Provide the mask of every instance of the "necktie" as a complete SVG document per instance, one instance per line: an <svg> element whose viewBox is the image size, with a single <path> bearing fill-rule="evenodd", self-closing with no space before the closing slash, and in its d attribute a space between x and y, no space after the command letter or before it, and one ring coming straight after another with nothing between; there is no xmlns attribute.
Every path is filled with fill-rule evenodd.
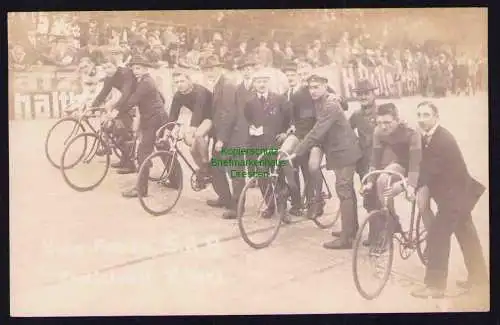
<svg viewBox="0 0 500 325"><path fill-rule="evenodd" d="M429 144L431 137L429 134L425 134L423 137L424 141L424 145L427 147Z"/></svg>

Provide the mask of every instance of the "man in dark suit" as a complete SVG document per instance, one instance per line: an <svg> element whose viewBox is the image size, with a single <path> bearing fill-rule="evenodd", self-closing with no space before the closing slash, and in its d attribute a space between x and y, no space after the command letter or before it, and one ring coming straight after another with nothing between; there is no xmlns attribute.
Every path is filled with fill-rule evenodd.
<svg viewBox="0 0 500 325"><path fill-rule="evenodd" d="M314 107L316 111L316 122L296 148L293 156L301 156L319 143L325 152L327 169L334 170L336 177L336 191L340 201L340 208L342 220L342 231L339 238L333 241L325 243L324 247L330 249L352 249L352 242L358 229L357 210L355 203L355 195L353 177L356 167L356 163L361 156L361 151L357 142L356 136L345 116L339 99L335 95L328 92L327 87L328 78L319 71L315 71L308 79L308 85L311 96L314 102ZM315 192L311 209L315 210L319 208L319 193Z"/></svg>
<svg viewBox="0 0 500 325"><path fill-rule="evenodd" d="M165 109L165 101L162 95L158 89L153 78L149 75L148 68L152 67L145 57L134 56L129 64L137 80L137 86L135 90L127 100L125 106L131 108L137 105L140 119L139 128L141 135L141 139L137 151L137 155L138 165L141 166L144 161L153 151L156 138L156 132L168 119ZM148 171L138 180L137 187L123 193L122 195L127 198L137 197L141 192L141 195L147 195L149 175ZM179 178L171 177L170 182L177 181Z"/></svg>
<svg viewBox="0 0 500 325"><path fill-rule="evenodd" d="M232 135L227 146L229 148L244 148L248 146L249 136L249 125L244 115L244 109L246 104L252 97L255 91L254 91L252 83L252 77L254 73L257 62L249 57L242 57L237 62L237 69L242 74L243 80L238 86L236 90L236 107L237 111L236 116L236 121ZM231 179L233 187L233 202L237 202L245 185L245 178L236 177ZM223 219L234 219L237 217L236 206L234 205L223 214ZM245 167L234 167L234 169L243 171ZM228 157L225 159L241 159L236 157Z"/></svg>
<svg viewBox="0 0 500 325"><path fill-rule="evenodd" d="M222 67L223 63L220 62L217 56L212 55L204 59L200 65L207 79L214 82L212 106L213 135L215 139L215 143L212 155L212 159L223 159L220 154L222 148L228 146L233 135L234 129L237 122L236 96L237 84L223 73ZM212 175L212 183L214 190L219 197L214 200L207 200L208 206L223 208L234 209L236 204L231 193L226 173L228 172L225 167L210 168Z"/></svg>
<svg viewBox="0 0 500 325"><path fill-rule="evenodd" d="M121 93L121 97L109 110L114 109L118 110L118 114L115 119L113 129L109 130L115 134L119 135L118 144L121 148L122 154L120 162L111 165L114 168L120 168L119 173L126 174L135 172L135 166L131 158L132 154L132 149L129 143L133 136L132 126L133 122L133 113L131 107L126 105L129 98L135 90L137 82L133 72L130 68L123 67L119 67L115 58L105 58L102 66L107 76L101 91L97 96L92 104L94 107L101 104L107 97L113 88L118 89Z"/></svg>
<svg viewBox="0 0 500 325"><path fill-rule="evenodd" d="M463 253L465 263L468 273L468 280L456 282L458 286L465 288L486 285L488 281L487 269L478 235L472 219L471 212L478 200L485 190L484 186L470 176L460 149L453 135L446 129L438 124L439 114L437 107L430 102L423 102L417 106L417 120L423 134L422 138L423 152L420 171L419 185L428 187L431 197L436 203L438 212L428 231L427 244L427 256L428 260L425 277L425 287L412 292L413 296L420 298L438 298L443 297L447 282L451 235L455 235Z"/></svg>
<svg viewBox="0 0 500 325"><path fill-rule="evenodd" d="M282 95L277 94L269 91L269 81L271 77L271 73L263 69L255 73L253 80L255 92L252 97L246 104L244 110L244 115L249 125L249 139L248 143L250 148L275 148L285 140L287 131L290 125L290 114L286 102L286 98ZM268 190L269 180L266 176L258 179L259 187L267 205L267 209L263 211L261 216L264 218L270 218L276 211L274 204L274 199L269 196L273 193ZM284 185L283 174L280 178L280 185ZM261 171L267 171L265 167L257 167ZM279 191L282 191L285 187L279 186Z"/></svg>

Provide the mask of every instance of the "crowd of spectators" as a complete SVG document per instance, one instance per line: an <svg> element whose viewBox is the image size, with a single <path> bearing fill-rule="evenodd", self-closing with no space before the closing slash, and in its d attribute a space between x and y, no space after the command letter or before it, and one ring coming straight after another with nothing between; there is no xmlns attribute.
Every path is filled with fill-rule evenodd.
<svg viewBox="0 0 500 325"><path fill-rule="evenodd" d="M47 14L39 16L24 14L11 23L17 27L8 29L18 32L9 36L9 67L14 70L24 71L34 66L53 66L70 69L77 65L81 57L90 56L97 62L104 56L115 55L124 63L137 51L142 52L159 66L174 67L180 65L194 69L199 69L199 64L205 57L216 54L228 69L234 69L235 59L252 53L262 65L280 68L285 61L302 59L306 59L315 66L335 65L341 67L357 69L376 69L381 67L393 71L396 78L409 70L417 71L420 79L421 91L425 94L432 85L433 93L449 90L456 92L467 87L467 83L472 83L475 89L485 89L487 64L484 58L467 56L463 53L455 53L449 48L429 41L422 44L412 44L408 42L398 47L386 42L387 38L378 39L365 30L354 33L345 32L336 39L327 41L320 38L302 40L241 38L237 39L221 31L208 32L191 31L187 28L170 26L155 25L145 22L133 21L127 26L112 26L93 20L82 22L76 14Z"/></svg>

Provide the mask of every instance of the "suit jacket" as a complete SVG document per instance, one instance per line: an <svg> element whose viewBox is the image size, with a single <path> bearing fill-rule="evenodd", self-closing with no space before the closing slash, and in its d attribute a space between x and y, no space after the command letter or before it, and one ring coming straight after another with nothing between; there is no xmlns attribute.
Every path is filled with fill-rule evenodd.
<svg viewBox="0 0 500 325"><path fill-rule="evenodd" d="M251 88L247 90L243 82L237 87L236 94L236 103L237 113L236 122L234 128L228 147L243 147L248 145L249 135L249 125L247 119L245 118L244 111L246 103L252 98L254 92Z"/></svg>
<svg viewBox="0 0 500 325"><path fill-rule="evenodd" d="M267 100L264 105L261 102L256 93L253 94L251 99L246 103L244 110L244 115L249 125L253 125L257 127L263 126L263 136L250 136L250 145L255 146L270 146L276 143L275 139L278 134L286 132L290 125L290 112L287 108L285 97L275 93L269 92Z"/></svg>
<svg viewBox="0 0 500 325"><path fill-rule="evenodd" d="M157 125L159 120L166 121L167 119L167 114L164 107L165 103L163 97L157 87L153 78L149 74L145 74L137 83L137 86L134 93L129 97L126 106L130 108L136 106L138 106L140 117L140 128L147 128L152 125Z"/></svg>
<svg viewBox="0 0 500 325"><path fill-rule="evenodd" d="M331 170L346 167L355 164L362 154L358 144L356 136L347 119L343 111L339 102L333 94L328 93L315 102L316 115L316 122L313 127L296 148L295 152L297 156L301 156L311 149L314 145L318 144L322 145L326 157L327 169Z"/></svg>
<svg viewBox="0 0 500 325"><path fill-rule="evenodd" d="M226 145L229 143L237 120L236 97L236 93L237 85L231 80L225 76L223 74L215 85L213 91L213 97L212 106L214 130L216 139L222 141Z"/></svg>
<svg viewBox="0 0 500 325"><path fill-rule="evenodd" d="M427 185L430 191L431 196L436 202L440 210L455 211L470 213L479 199L485 191L485 187L470 176L460 149L453 135L446 129L441 126L438 126L431 138L430 142L426 145L422 142L422 159L420 168L421 172L419 181L420 185Z"/></svg>
<svg viewBox="0 0 500 325"><path fill-rule="evenodd" d="M102 89L93 102L92 106L96 106L103 102L109 94L113 88L118 89L121 93L121 97L115 105L115 108L119 110L122 114L130 108L125 104L136 88L137 82L132 70L128 68L118 67L116 73L111 77L106 78Z"/></svg>

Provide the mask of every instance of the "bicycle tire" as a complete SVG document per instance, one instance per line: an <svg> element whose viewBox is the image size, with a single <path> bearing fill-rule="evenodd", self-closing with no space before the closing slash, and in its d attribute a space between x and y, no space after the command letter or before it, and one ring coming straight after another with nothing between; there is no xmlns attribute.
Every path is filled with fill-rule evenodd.
<svg viewBox="0 0 500 325"><path fill-rule="evenodd" d="M49 130L45 139L45 154L50 164L59 170L60 166L56 161L60 161L60 157L54 158L56 157L51 157L50 149L49 147L49 143L55 129L63 123L71 121L77 126L77 131L80 130L83 134L86 130L84 126L77 118L73 117L65 117L58 120ZM69 134L71 135L64 141L64 149L70 139L78 134L78 132L74 133L75 129L73 127L73 131ZM83 157L85 150L83 151L81 159ZM86 143L85 146L86 149Z"/></svg>
<svg viewBox="0 0 500 325"><path fill-rule="evenodd" d="M162 173L162 176L159 178L148 177L148 181L156 181L160 182L167 179L172 173L176 168L178 172L179 182L179 187L176 196L174 199L172 204L166 208L163 208L159 210L153 208L147 203L146 198L143 193L139 193L138 198L141 205L144 210L153 216L159 216L164 215L171 211L175 207L177 203L180 198L183 188L183 174L181 166L176 156L174 156L171 152L167 151L158 151L149 155L140 166L138 176L139 180L145 172L147 167L151 162L154 158L159 157L164 161L168 161L169 157L171 160L172 158L170 167L167 173L165 173L165 169Z"/></svg>
<svg viewBox="0 0 500 325"><path fill-rule="evenodd" d="M84 192L92 190L101 184L104 179L109 171L110 163L110 153L105 154L106 160L105 158L104 170L102 176L94 183L90 185L86 186L80 186L75 184L66 173L71 169L69 168L63 168L66 155L68 152L72 144L76 142L80 138L85 137L85 144L86 148L84 151L84 156L87 155L87 160L89 156L96 157L95 151L99 148L108 146L96 133L89 132L85 132L78 135L74 137L69 141L64 150L61 160L60 170L66 183L73 189L79 192ZM89 143L88 138L93 138L94 140L92 146L89 151ZM81 157L78 162L78 163L82 162ZM86 163L86 159L83 159L84 163Z"/></svg>
<svg viewBox="0 0 500 325"><path fill-rule="evenodd" d="M416 226L416 235L417 241L416 246L417 254L422 264L425 266L427 265L427 258L424 253L425 251L426 245L424 245L427 241L427 231L425 231L425 235L422 236L421 232L422 230L421 225L421 221L423 227L423 222L422 215L419 213L417 217ZM420 238L423 237L425 238Z"/></svg>
<svg viewBox="0 0 500 325"><path fill-rule="evenodd" d="M353 247L352 269L354 282L357 290L364 299L372 300L379 296L384 288L388 280L391 273L394 255L394 244L392 235L394 226L393 220L390 216L386 215L386 218L390 221L385 223L385 229L389 231L390 237L388 243L389 257L388 264L382 277L379 287L373 292L369 293L361 284L358 273L358 267L359 253L363 246L363 229L369 227L370 221L372 221L376 218L380 218L380 214L384 212L378 210L376 211L372 211L362 224L357 232Z"/></svg>
<svg viewBox="0 0 500 325"><path fill-rule="evenodd" d="M270 236L265 240L261 242L255 242L250 238L250 234L260 232L266 230L266 228L255 231L246 231L244 224L244 214L246 198L246 195L249 190L254 188L254 184L258 181L258 177L252 177L245 185L240 195L237 208L238 224L241 236L246 243L251 247L255 249L261 249L269 246L273 242L276 237L283 222L284 214L285 213L284 209L277 213L279 219L275 226L271 227L272 231ZM275 199L275 211L280 211L278 204Z"/></svg>

